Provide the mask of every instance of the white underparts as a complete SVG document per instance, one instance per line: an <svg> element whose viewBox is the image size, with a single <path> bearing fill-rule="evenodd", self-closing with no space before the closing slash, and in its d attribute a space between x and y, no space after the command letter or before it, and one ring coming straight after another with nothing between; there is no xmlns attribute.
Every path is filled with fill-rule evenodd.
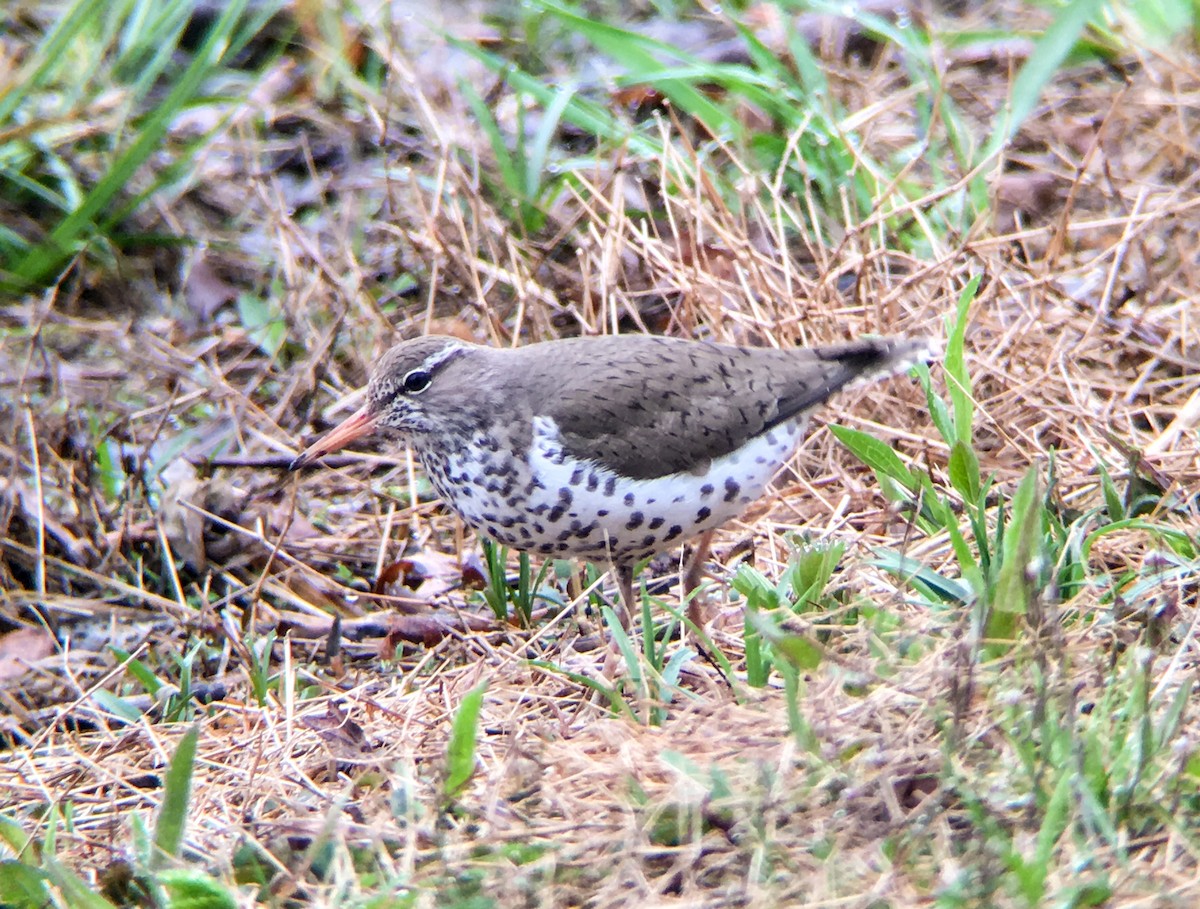
<svg viewBox="0 0 1200 909"><path fill-rule="evenodd" d="M734 518L763 493L772 478L795 450L808 418L804 417L757 436L738 450L713 461L703 474L684 473L640 480L623 479L597 463L573 458L564 450L556 423L544 416L533 420L533 443L527 468L523 463L514 483L511 471L500 472L486 446L464 445L455 453L441 452L442 471L429 470L437 491L471 526L502 543L527 551L621 561L636 560L680 544L686 539ZM429 469L439 458L424 459Z"/></svg>

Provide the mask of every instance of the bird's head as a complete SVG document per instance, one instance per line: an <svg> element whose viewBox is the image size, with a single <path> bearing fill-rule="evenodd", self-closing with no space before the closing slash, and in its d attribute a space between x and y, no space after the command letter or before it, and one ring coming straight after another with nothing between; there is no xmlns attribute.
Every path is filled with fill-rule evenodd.
<svg viewBox="0 0 1200 909"><path fill-rule="evenodd" d="M401 342L385 353L372 371L365 393L365 405L306 449L290 463L289 470L299 469L358 440L381 434L407 436L431 432L439 413L438 400L455 395L455 390L445 378L439 379L450 364L470 351L479 349L474 345L449 337L432 336Z"/></svg>

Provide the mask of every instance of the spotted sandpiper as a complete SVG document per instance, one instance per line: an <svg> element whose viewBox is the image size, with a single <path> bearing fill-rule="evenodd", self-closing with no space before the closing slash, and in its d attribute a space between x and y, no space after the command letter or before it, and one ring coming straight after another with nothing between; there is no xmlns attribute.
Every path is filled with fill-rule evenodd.
<svg viewBox="0 0 1200 909"><path fill-rule="evenodd" d="M439 495L470 527L502 544L538 554L612 560L626 611L632 607L633 572L638 561L702 533L700 550L684 586L695 587L710 532L756 500L799 443L812 410L846 385L895 373L930 355L927 340L878 339L810 348L760 349L660 337L626 335L550 341L512 349L493 348L435 335L398 343L379 360L366 388L366 404L291 462L294 470L371 434L400 437L412 445ZM689 617L699 625L701 612L689 606Z"/></svg>

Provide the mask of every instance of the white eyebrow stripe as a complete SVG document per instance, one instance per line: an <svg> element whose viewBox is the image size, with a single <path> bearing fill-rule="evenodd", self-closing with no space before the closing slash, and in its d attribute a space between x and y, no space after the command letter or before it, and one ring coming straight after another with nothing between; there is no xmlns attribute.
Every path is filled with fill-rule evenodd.
<svg viewBox="0 0 1200 909"><path fill-rule="evenodd" d="M424 360L419 368L432 374L436 369L457 356L467 349L465 345L448 345L433 353Z"/></svg>

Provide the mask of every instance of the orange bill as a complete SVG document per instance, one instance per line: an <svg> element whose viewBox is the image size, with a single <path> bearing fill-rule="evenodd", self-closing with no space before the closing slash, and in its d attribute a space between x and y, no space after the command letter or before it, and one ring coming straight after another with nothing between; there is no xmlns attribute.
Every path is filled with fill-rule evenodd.
<svg viewBox="0 0 1200 909"><path fill-rule="evenodd" d="M354 441L370 434L375 430L379 419L379 414L370 413L364 406L325 435L312 444L294 459L289 466L289 470L297 470L326 455L342 449Z"/></svg>

